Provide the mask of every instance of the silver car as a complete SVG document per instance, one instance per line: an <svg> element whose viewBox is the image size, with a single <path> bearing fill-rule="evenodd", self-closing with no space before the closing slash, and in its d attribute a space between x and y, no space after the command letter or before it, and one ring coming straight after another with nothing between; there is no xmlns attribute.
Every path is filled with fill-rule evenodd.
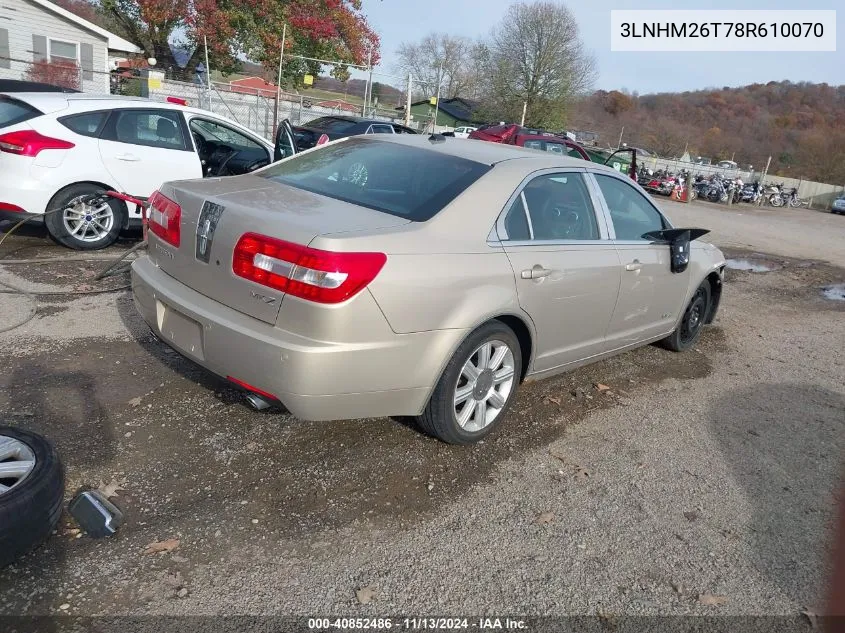
<svg viewBox="0 0 845 633"><path fill-rule="evenodd" d="M697 240L706 230L674 228L638 185L615 170L581 160L480 141L398 135L348 138L311 149L245 176L167 183L152 198L148 254L132 264L135 305L157 336L185 356L246 390L256 408L278 401L301 420L322 420L385 416L416 416L422 429L448 443L466 444L484 438L502 419L521 381L546 377L656 341L677 352L690 348L716 313L720 300L725 259L717 248Z"/></svg>

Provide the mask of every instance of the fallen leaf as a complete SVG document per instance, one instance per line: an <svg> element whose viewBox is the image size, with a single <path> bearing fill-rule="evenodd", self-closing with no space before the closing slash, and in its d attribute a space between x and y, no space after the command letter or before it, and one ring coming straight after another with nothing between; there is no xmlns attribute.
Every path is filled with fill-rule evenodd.
<svg viewBox="0 0 845 633"><path fill-rule="evenodd" d="M818 620L817 622L818 615L814 612L808 609L803 609L799 612L808 620L810 625L812 629L818 629Z"/></svg>
<svg viewBox="0 0 845 633"><path fill-rule="evenodd" d="M356 598L360 604L368 604L373 601L376 596L378 592L377 588L369 585L356 590Z"/></svg>
<svg viewBox="0 0 845 633"><path fill-rule="evenodd" d="M604 392L610 390L610 387L604 384L600 383L597 383L593 386L600 392Z"/></svg>
<svg viewBox="0 0 845 633"><path fill-rule="evenodd" d="M560 406L561 402L562 401L558 398L554 398L550 396L546 397L546 402L553 403L559 406Z"/></svg>
<svg viewBox="0 0 845 633"><path fill-rule="evenodd" d="M554 449L550 449L549 452L550 456L551 456L565 463L567 460L566 456L558 452Z"/></svg>
<svg viewBox="0 0 845 633"><path fill-rule="evenodd" d="M554 522L555 517L554 513L550 512L542 512L535 518L534 523L544 525Z"/></svg>
<svg viewBox="0 0 845 633"><path fill-rule="evenodd" d="M684 512L683 514L686 519L690 522L694 522L698 517L697 513L695 512Z"/></svg>
<svg viewBox="0 0 845 633"><path fill-rule="evenodd" d="M168 552L175 550L179 546L180 542L179 539L172 538L166 540L149 544L143 553L148 554L152 554Z"/></svg>
<svg viewBox="0 0 845 633"><path fill-rule="evenodd" d="M142 398L140 397L136 397L129 400L128 403L130 406L135 407L139 406L141 404Z"/></svg>
<svg viewBox="0 0 845 633"><path fill-rule="evenodd" d="M126 481L120 482L113 480L110 483L106 484L101 481L97 491L101 492L106 498L118 497L117 491L123 491Z"/></svg>
<svg viewBox="0 0 845 633"><path fill-rule="evenodd" d="M719 606L725 604L729 601L727 597L713 594L706 593L699 596L699 601L702 605L709 606Z"/></svg>

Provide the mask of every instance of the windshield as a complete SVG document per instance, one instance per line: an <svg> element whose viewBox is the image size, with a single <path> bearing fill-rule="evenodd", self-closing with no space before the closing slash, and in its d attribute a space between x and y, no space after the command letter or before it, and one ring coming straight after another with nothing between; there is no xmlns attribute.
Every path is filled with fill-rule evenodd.
<svg viewBox="0 0 845 633"><path fill-rule="evenodd" d="M361 137L357 137L296 156L271 166L255 175L322 195L416 221L426 221L435 215L469 186L492 168L488 165L422 148Z"/></svg>
<svg viewBox="0 0 845 633"><path fill-rule="evenodd" d="M357 123L354 121L332 117L322 117L305 124L306 127L319 129L333 132L342 133L354 127Z"/></svg>

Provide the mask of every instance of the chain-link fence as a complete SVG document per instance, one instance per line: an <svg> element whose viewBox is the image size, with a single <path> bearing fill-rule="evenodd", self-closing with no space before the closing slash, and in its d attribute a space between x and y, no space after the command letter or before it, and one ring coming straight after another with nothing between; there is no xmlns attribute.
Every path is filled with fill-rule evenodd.
<svg viewBox="0 0 845 633"><path fill-rule="evenodd" d="M345 115L360 116L365 113L363 105L321 92L316 94L279 92L271 83L256 87L235 81L230 83L204 81L204 74L196 74L193 81L184 81L168 78L168 75L187 78L186 73L157 69L151 72L147 69L119 68L110 72L84 70L74 63L36 62L0 57L0 78L46 83L91 94L111 94L147 98L161 102L174 99L183 100L189 106L207 110L236 122L268 139L272 139L278 123L288 118L293 125L303 125L319 117L330 115ZM366 109L366 116L385 121L404 122L404 110L385 107L372 107ZM410 127L423 130L426 121L414 120Z"/></svg>

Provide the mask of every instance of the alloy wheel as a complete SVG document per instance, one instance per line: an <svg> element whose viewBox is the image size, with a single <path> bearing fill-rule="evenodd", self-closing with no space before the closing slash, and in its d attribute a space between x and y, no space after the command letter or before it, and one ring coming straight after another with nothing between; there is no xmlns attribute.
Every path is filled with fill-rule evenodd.
<svg viewBox="0 0 845 633"><path fill-rule="evenodd" d="M70 237L83 242L97 242L105 238L111 231L114 225L115 218L111 206L105 202L96 206L83 201L86 196L80 196L71 200L62 212L63 224Z"/></svg>
<svg viewBox="0 0 845 633"><path fill-rule="evenodd" d="M25 480L35 467L36 462L34 454L30 447L21 441L11 437L0 435L0 497Z"/></svg>
<svg viewBox="0 0 845 633"><path fill-rule="evenodd" d="M462 368L454 391L454 412L459 426L466 431L477 432L488 426L498 417L507 401L515 383L514 355L508 344L500 340L491 340L480 345L468 358Z"/></svg>

